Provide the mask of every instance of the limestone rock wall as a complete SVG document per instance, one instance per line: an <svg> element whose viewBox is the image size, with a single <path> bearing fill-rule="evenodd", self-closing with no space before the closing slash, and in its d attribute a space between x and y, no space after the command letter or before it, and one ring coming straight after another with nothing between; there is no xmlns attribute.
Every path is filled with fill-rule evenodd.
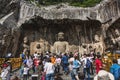
<svg viewBox="0 0 120 80"><path fill-rule="evenodd" d="M84 20L88 19L85 17L89 17L93 19L98 20L102 22L104 22L110 19L112 19L111 23L108 24L112 24L116 19L120 17L120 1L118 0L103 0L102 2L94 7L83 8L77 7L68 6L67 4L56 5L56 6L40 7L40 8L35 6L31 4L29 4L25 2L21 2L20 6L21 6L20 10L20 14L19 19L18 26L25 22L25 21L30 19L36 15L41 17L45 19L62 19L66 18L71 19L79 19Z"/></svg>
<svg viewBox="0 0 120 80"><path fill-rule="evenodd" d="M112 24L117 21L120 17L120 0L104 0L99 4L94 7L90 7L86 8L76 7L68 6L67 4L63 4L48 6L44 7L46 6L37 7L37 6L23 0L0 0L0 24L1 22L0 29L0 44L1 50L0 48L1 56L7 55L6 54L9 52L13 53L14 56L19 56L20 52L24 51L23 50L23 38L26 36L28 36L30 40L30 42L38 41L40 39L38 38L43 38L51 45L53 45L56 40L57 40L56 35L59 31L61 31L65 33L66 39L70 44L71 45L79 45L82 43L86 43L88 44L96 41L94 39L95 34L102 35L104 39L106 39L108 34L106 34L106 31L109 30L108 32L110 32L110 26L114 26ZM120 31L120 28L118 28L116 27L119 26L119 22L118 21L118 25L114 25L116 26L112 29L116 28ZM105 22L109 20L112 19L112 21L107 22ZM103 23L105 24L100 24Z"/></svg>
<svg viewBox="0 0 120 80"><path fill-rule="evenodd" d="M14 29L13 31L12 28L8 28L4 26L0 26L0 36L1 34L0 41L0 57L6 56L8 52L9 53L12 53L13 56L19 56L15 54L19 54L20 51L22 47L20 47L22 42L20 41L23 41L19 38L21 38L21 32L22 34L21 30L17 29L17 30Z"/></svg>
<svg viewBox="0 0 120 80"><path fill-rule="evenodd" d="M0 18L4 17L5 16L11 12L13 12L17 9L15 8L19 8L19 1L21 0L0 0Z"/></svg>

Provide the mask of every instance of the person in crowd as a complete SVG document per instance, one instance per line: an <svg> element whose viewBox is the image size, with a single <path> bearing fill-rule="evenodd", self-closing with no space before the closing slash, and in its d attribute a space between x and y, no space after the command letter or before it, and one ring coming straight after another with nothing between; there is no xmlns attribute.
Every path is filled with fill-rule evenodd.
<svg viewBox="0 0 120 80"><path fill-rule="evenodd" d="M25 53L23 51L20 55L20 59L21 57L23 62L25 58Z"/></svg>
<svg viewBox="0 0 120 80"><path fill-rule="evenodd" d="M20 80L17 76L13 76L10 80Z"/></svg>
<svg viewBox="0 0 120 80"><path fill-rule="evenodd" d="M104 70L100 70L96 76L95 75L94 80L114 80L114 77L112 73L111 75L111 73Z"/></svg>
<svg viewBox="0 0 120 80"><path fill-rule="evenodd" d="M23 77L23 75L24 63L22 63L20 68L20 72L19 75L21 79Z"/></svg>
<svg viewBox="0 0 120 80"><path fill-rule="evenodd" d="M28 60L28 56L26 54L25 57L23 61L24 64L26 64Z"/></svg>
<svg viewBox="0 0 120 80"><path fill-rule="evenodd" d="M68 57L66 53L62 56L62 63L63 69L65 74L68 74L68 65L69 65L68 61Z"/></svg>
<svg viewBox="0 0 120 80"><path fill-rule="evenodd" d="M97 73L102 69L103 65L101 59L101 55L97 55L97 59L95 60L96 72Z"/></svg>
<svg viewBox="0 0 120 80"><path fill-rule="evenodd" d="M46 80L54 80L54 72L55 68L52 62L51 63L51 59L47 59L47 63L46 61L44 68L44 73L46 73Z"/></svg>
<svg viewBox="0 0 120 80"><path fill-rule="evenodd" d="M55 75L54 80L63 80L63 79L58 73L56 74Z"/></svg>
<svg viewBox="0 0 120 80"><path fill-rule="evenodd" d="M1 66L3 66L0 77L3 79L1 80L10 80L10 66L6 63L5 63Z"/></svg>
<svg viewBox="0 0 120 80"><path fill-rule="evenodd" d="M40 59L43 60L43 53L40 54Z"/></svg>
<svg viewBox="0 0 120 80"><path fill-rule="evenodd" d="M87 74L88 78L88 80L90 80L90 68L91 64L89 58L88 56L87 58L87 54L83 54L83 58L82 56L81 60L83 67L83 72L85 76ZM85 77L85 78L86 78L87 77Z"/></svg>
<svg viewBox="0 0 120 80"><path fill-rule="evenodd" d="M42 63L44 66L46 64L47 60L48 59L50 58L44 57Z"/></svg>
<svg viewBox="0 0 120 80"><path fill-rule="evenodd" d="M110 68L110 72L114 75L115 80L120 80L120 65L118 65L118 63L117 59L113 59L113 64Z"/></svg>
<svg viewBox="0 0 120 80"><path fill-rule="evenodd" d="M73 66L73 74L75 75L75 79L78 80L79 80L78 73L79 69L81 65L80 61L79 61L77 56L74 57Z"/></svg>
<svg viewBox="0 0 120 80"><path fill-rule="evenodd" d="M43 70L42 60L39 60L39 64L37 68L37 72L39 75L42 74Z"/></svg>
<svg viewBox="0 0 120 80"><path fill-rule="evenodd" d="M49 52L46 52L46 53L45 57L48 58L49 58Z"/></svg>
<svg viewBox="0 0 120 80"><path fill-rule="evenodd" d="M60 71L61 59L58 54L56 57L55 63L56 65L56 73L59 73Z"/></svg>
<svg viewBox="0 0 120 80"><path fill-rule="evenodd" d="M46 75L45 72L42 72L41 76L41 80L45 80L46 79L45 76Z"/></svg>
<svg viewBox="0 0 120 80"><path fill-rule="evenodd" d="M35 52L33 56L35 57L33 58L37 58L38 56L37 52Z"/></svg>
<svg viewBox="0 0 120 80"><path fill-rule="evenodd" d="M27 61L26 64L29 68L32 68L33 62L32 58L33 57L29 56Z"/></svg>
<svg viewBox="0 0 120 80"><path fill-rule="evenodd" d="M27 65L25 64L24 63L23 74L23 80L28 80L28 75L29 77L28 73L29 69Z"/></svg>
<svg viewBox="0 0 120 80"><path fill-rule="evenodd" d="M68 62L70 63L74 61L74 58L72 53L70 53Z"/></svg>
<svg viewBox="0 0 120 80"><path fill-rule="evenodd" d="M56 57L54 56L56 55L52 55L51 58L50 58L52 63L55 64Z"/></svg>
<svg viewBox="0 0 120 80"><path fill-rule="evenodd" d="M69 64L69 68L71 79L72 80L76 80L75 76L73 72L73 61L70 61Z"/></svg>
<svg viewBox="0 0 120 80"><path fill-rule="evenodd" d="M118 60L117 58L118 61L119 66L120 64L120 56L118 56Z"/></svg>
<svg viewBox="0 0 120 80"><path fill-rule="evenodd" d="M34 66L34 73L37 73L37 69L39 64L39 58L35 57L37 58L34 58L33 62Z"/></svg>
<svg viewBox="0 0 120 80"><path fill-rule="evenodd" d="M90 80L90 70L91 64L89 56L86 54L84 54L84 56L81 60L81 61L83 64L83 72L85 76L87 74L87 78L85 77L86 79Z"/></svg>
<svg viewBox="0 0 120 80"><path fill-rule="evenodd" d="M93 61L94 63L93 59L94 57L92 55L88 54L88 58L89 58L91 64L90 67L90 74L94 75L92 74L94 74L93 71L94 67L93 69Z"/></svg>
<svg viewBox="0 0 120 80"><path fill-rule="evenodd" d="M28 56L28 58L26 64L29 68L29 75L33 74L30 72L33 72L33 60L31 56Z"/></svg>

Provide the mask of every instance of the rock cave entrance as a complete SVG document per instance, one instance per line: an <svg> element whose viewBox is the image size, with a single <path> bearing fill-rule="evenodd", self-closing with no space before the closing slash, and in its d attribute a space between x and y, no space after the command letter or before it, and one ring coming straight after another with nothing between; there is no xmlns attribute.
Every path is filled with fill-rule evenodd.
<svg viewBox="0 0 120 80"><path fill-rule="evenodd" d="M86 20L70 19L58 19L52 20L48 19L44 19L40 17L35 17L37 18L29 19L31 20L27 21L23 24L22 24L21 28L23 29L23 38L26 37L28 37L29 41L29 45L31 45L31 42L35 42L38 41L39 43L40 38L44 40L42 41L47 41L52 47L55 41L57 41L57 35L59 32L63 32L65 34L64 39L65 37L65 42L66 40L69 44L70 45L81 46L83 44L90 44L95 42L95 35L99 35L97 36L100 37L102 33L101 28L101 22L96 20Z"/></svg>
<svg viewBox="0 0 120 80"><path fill-rule="evenodd" d="M36 17L38 18L35 18L25 22L26 23L22 24L21 28L23 29L24 35L28 37L30 42L34 41L38 41L41 37L42 38L46 40L52 45L53 45L53 44L57 39L57 35L60 31L61 32L65 33L65 40L69 42L69 44L71 44L72 46L72 44L76 45L80 44L78 42L80 41L82 43L86 43L88 44L95 41L94 38L94 37L96 34L100 36L102 32L101 31L101 25L100 21L94 20L87 20L83 21L85 20L69 19L58 19L54 20L44 19L40 17Z"/></svg>
<svg viewBox="0 0 120 80"><path fill-rule="evenodd" d="M105 44L108 48L112 46L110 45L114 46L115 51L117 48L119 51L120 47L120 25L119 27L120 23L120 18L118 18L108 29L106 32L107 34L106 33L107 36L105 40ZM114 39L116 41L111 41Z"/></svg>

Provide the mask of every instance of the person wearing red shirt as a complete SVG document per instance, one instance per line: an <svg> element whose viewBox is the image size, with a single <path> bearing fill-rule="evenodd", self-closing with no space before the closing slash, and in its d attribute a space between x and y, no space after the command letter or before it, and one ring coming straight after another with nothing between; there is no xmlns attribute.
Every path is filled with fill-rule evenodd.
<svg viewBox="0 0 120 80"><path fill-rule="evenodd" d="M40 62L38 58L35 58L34 61L34 69L36 74L37 70L37 69L39 65L39 61Z"/></svg>
<svg viewBox="0 0 120 80"><path fill-rule="evenodd" d="M102 68L102 62L100 58L102 57L99 55L97 55L97 59L95 61L96 71L97 75L98 73Z"/></svg>

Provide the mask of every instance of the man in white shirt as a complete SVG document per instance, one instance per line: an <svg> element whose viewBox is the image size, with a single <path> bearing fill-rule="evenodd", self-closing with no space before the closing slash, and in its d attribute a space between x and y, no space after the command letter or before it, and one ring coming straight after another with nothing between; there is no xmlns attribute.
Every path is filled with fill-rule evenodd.
<svg viewBox="0 0 120 80"><path fill-rule="evenodd" d="M88 59L90 62L90 58L89 55L84 54L84 56L81 60L81 61L83 64L83 73L86 75L87 72L88 80L90 80L90 67L88 68L86 67L87 61ZM86 77L86 79L87 79L87 78Z"/></svg>
<svg viewBox="0 0 120 80"><path fill-rule="evenodd" d="M54 72L55 68L53 64L52 64L50 59L47 59L47 63L46 61L44 68L44 72L46 73L46 80L54 80Z"/></svg>
<svg viewBox="0 0 120 80"><path fill-rule="evenodd" d="M10 66L6 64L3 66L3 70L1 71L1 75L0 76L2 79L3 80L10 80Z"/></svg>

